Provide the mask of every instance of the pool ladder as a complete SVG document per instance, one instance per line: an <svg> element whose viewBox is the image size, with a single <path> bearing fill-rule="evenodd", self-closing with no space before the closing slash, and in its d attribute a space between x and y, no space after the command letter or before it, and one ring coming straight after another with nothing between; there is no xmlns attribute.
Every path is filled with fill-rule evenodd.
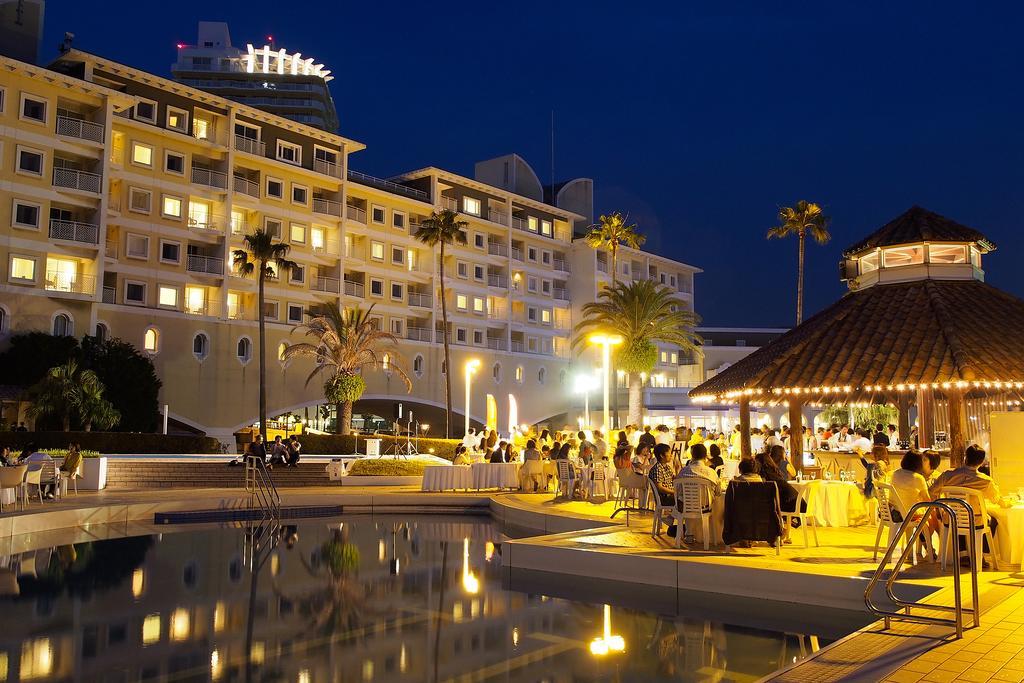
<svg viewBox="0 0 1024 683"><path fill-rule="evenodd" d="M279 523L281 518L281 499L268 469L262 458L247 455L245 469L245 484L246 490L249 495L249 509L261 509L263 517L275 523Z"/></svg>
<svg viewBox="0 0 1024 683"><path fill-rule="evenodd" d="M952 561L953 573L954 602L952 606L904 601L895 595L894 584L903 566L916 550L917 540L926 527L932 510L941 518L945 515L949 523L943 532L953 535L951 542L956 545L955 555L959 555L959 541L957 535L957 515L953 506L960 506L966 510L965 517L974 525L974 510L967 501L953 498L945 498L927 502L920 502L912 506L890 541L884 556L865 590L864 601L869 611L884 620L884 629L890 629L892 619L927 624L954 626L956 639L962 638L964 609L961 582L961 569L959 556ZM971 611L973 616L973 628L980 625L980 609L978 593L978 559L975 535L972 527L967 544L972 593ZM873 603L872 595L894 553L896 546L902 539L904 543L903 551L885 581L885 588L888 599L903 611L893 611L880 608ZM935 612L953 613L953 618L948 618L912 613L915 608ZM919 519L913 519L918 512L922 512ZM912 533L907 530L914 526Z"/></svg>

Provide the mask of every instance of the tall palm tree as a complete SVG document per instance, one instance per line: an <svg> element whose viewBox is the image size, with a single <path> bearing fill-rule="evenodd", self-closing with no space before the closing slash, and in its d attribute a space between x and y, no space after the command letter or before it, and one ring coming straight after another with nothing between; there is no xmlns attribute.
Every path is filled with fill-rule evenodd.
<svg viewBox="0 0 1024 683"><path fill-rule="evenodd" d="M655 342L677 346L681 352L699 352L700 339L693 330L700 320L695 313L682 308L672 289L650 280L640 280L632 283L620 283L603 289L595 302L585 304L582 309L583 319L575 326L576 338L573 345L579 346L590 333L609 333L621 336L624 342L616 348L615 361L618 368L629 374L629 405L627 421L639 425L642 409L642 386L641 373L651 374L659 356Z"/></svg>
<svg viewBox="0 0 1024 683"><path fill-rule="evenodd" d="M287 243L273 241L275 237L261 228L257 228L243 237L244 248L233 250L233 267L240 276L247 277L257 274L258 281L259 374L259 410L260 432L266 442L267 407L266 402L266 358L265 353L266 339L265 316L265 285L267 278L276 279L281 272L287 274L297 263L286 258L291 248Z"/></svg>
<svg viewBox="0 0 1024 683"><path fill-rule="evenodd" d="M611 276L613 285L618 284L617 261L618 249L622 246L638 249L645 243L646 237L637 231L637 224L627 224L627 219L619 212L615 212L609 215L600 215L598 223L591 226L585 237L587 244L595 250L605 249L609 252L611 261Z"/></svg>
<svg viewBox="0 0 1024 683"><path fill-rule="evenodd" d="M288 347L284 354L285 361L298 357L311 357L317 362L306 380L307 385L316 376L330 373L324 384L325 399L339 406L337 426L340 433L346 434L350 432L353 406L365 391L366 383L360 373L365 369L380 370L396 374L410 391L412 386L397 350L398 340L393 334L379 329L376 320L370 317L373 309L372 304L365 311L359 307L342 311L335 307L327 307L305 323L296 327L316 341L299 343Z"/></svg>
<svg viewBox="0 0 1024 683"><path fill-rule="evenodd" d="M88 370L82 372L80 376L92 375L91 378L81 376L78 403L79 415L84 431L90 431L94 426L100 430L107 430L120 423L121 415L111 402L103 398L105 388L103 384L93 372Z"/></svg>
<svg viewBox="0 0 1024 683"><path fill-rule="evenodd" d="M104 386L93 370L80 370L76 361L70 360L65 364L51 368L43 379L32 388L33 401L29 408L29 415L34 419L50 417L60 418L63 431L70 431L72 418L76 418L87 432L94 426L105 429L115 426L120 420L120 414L109 401L103 398Z"/></svg>
<svg viewBox="0 0 1024 683"><path fill-rule="evenodd" d="M831 238L828 228L830 217L824 215L821 205L801 199L792 207L781 207L778 214L779 224L768 231L767 238L783 238L795 234L798 239L798 268L796 325L801 324L803 315L803 301L805 258L805 243L808 235L819 244L826 244Z"/></svg>
<svg viewBox="0 0 1024 683"><path fill-rule="evenodd" d="M467 243L466 230L468 223L460 219L458 212L448 209L434 210L430 216L422 222L415 236L419 241L434 248L439 247L439 279L443 329L443 341L446 390L446 437L452 438L452 394L451 381L452 371L450 357L446 295L444 282L445 266L445 251L446 245L454 244L463 245Z"/></svg>

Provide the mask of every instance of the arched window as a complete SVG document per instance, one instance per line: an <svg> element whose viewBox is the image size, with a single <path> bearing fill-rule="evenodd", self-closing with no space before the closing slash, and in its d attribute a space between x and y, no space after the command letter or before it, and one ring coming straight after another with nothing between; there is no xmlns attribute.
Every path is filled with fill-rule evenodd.
<svg viewBox="0 0 1024 683"><path fill-rule="evenodd" d="M106 323L101 322L97 322L95 330L95 337L98 342L103 343L109 339L109 328Z"/></svg>
<svg viewBox="0 0 1024 683"><path fill-rule="evenodd" d="M542 367L538 370L537 379L538 383L544 385L546 378L546 368Z"/></svg>
<svg viewBox="0 0 1024 683"><path fill-rule="evenodd" d="M515 380L518 384L523 382L523 375L524 371L523 366L517 366L515 370Z"/></svg>
<svg viewBox="0 0 1024 683"><path fill-rule="evenodd" d="M159 349L159 333L157 329L151 327L146 329L144 336L143 349L152 354L158 353Z"/></svg>
<svg viewBox="0 0 1024 683"><path fill-rule="evenodd" d="M61 313L54 317L53 322L53 336L62 337L73 335L73 321L69 314Z"/></svg>
<svg viewBox="0 0 1024 683"><path fill-rule="evenodd" d="M285 341L281 341L278 346L277 353L278 360L283 363L286 361L286 354L289 344Z"/></svg>
<svg viewBox="0 0 1024 683"><path fill-rule="evenodd" d="M9 323L8 319L9 315L7 311L4 307L0 306L0 334L3 334L7 332L7 328Z"/></svg>
<svg viewBox="0 0 1024 683"><path fill-rule="evenodd" d="M502 369L501 364L496 362L492 367L492 377L495 383L498 384L501 382L502 376Z"/></svg>
<svg viewBox="0 0 1024 683"><path fill-rule="evenodd" d="M421 355L416 355L413 361L413 370L414 374L418 377L422 377L424 372L424 357Z"/></svg>
<svg viewBox="0 0 1024 683"><path fill-rule="evenodd" d="M247 337L241 337L238 341L236 347L236 355L238 359L244 363L246 363L251 360L252 352L252 345L251 340Z"/></svg>
<svg viewBox="0 0 1024 683"><path fill-rule="evenodd" d="M384 353L382 356L382 368L385 372L389 372L391 368L391 358L389 353Z"/></svg>
<svg viewBox="0 0 1024 683"><path fill-rule="evenodd" d="M194 336L193 343L193 352L196 357L201 360L207 358L209 351L209 339L205 333L199 333Z"/></svg>

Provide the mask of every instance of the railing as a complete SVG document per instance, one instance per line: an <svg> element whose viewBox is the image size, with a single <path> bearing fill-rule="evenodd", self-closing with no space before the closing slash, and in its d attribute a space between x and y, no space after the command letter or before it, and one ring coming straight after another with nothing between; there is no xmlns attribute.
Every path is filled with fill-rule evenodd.
<svg viewBox="0 0 1024 683"><path fill-rule="evenodd" d="M487 338L487 347L492 350L499 350L503 351L506 347L505 340L496 338Z"/></svg>
<svg viewBox="0 0 1024 683"><path fill-rule="evenodd" d="M210 214L204 215L191 215L187 216L187 224L189 228L210 231L219 231L218 224L223 217Z"/></svg>
<svg viewBox="0 0 1024 683"><path fill-rule="evenodd" d="M236 150L263 157L265 154L265 145L262 141L235 134L234 139L234 146Z"/></svg>
<svg viewBox="0 0 1024 683"><path fill-rule="evenodd" d="M553 258L553 266L555 270L565 272L570 272L570 268L569 264L566 259L562 258Z"/></svg>
<svg viewBox="0 0 1024 683"><path fill-rule="evenodd" d="M508 256L508 245L496 242L488 242L488 253L492 255L504 256Z"/></svg>
<svg viewBox="0 0 1024 683"><path fill-rule="evenodd" d="M116 240L116 236L113 240L109 234L107 240L105 244L105 255L107 258L118 259L118 243Z"/></svg>
<svg viewBox="0 0 1024 683"><path fill-rule="evenodd" d="M941 498L933 501L915 503L907 512L897 532L893 534L883 558L864 592L864 601L869 611L884 619L884 629L889 629L893 619L929 624L954 626L957 640L963 637L963 603L960 578L961 569L957 550L953 550L953 572L954 604L950 606L931 603L907 602L896 596L893 587L903 565L916 551L915 539L927 531L931 510L935 510L937 517L947 516L946 531L951 534L953 547L958 549L957 532L958 521L953 506L958 505L964 508L970 527L975 526L974 508L966 501L953 498ZM968 556L971 572L973 626L977 628L980 624L980 610L978 586L978 560L975 534L971 528L968 534ZM887 578L885 584L886 596L900 611L883 610L874 604L872 594L887 567L896 547L902 541L904 545L903 551ZM934 611L953 613L953 619L911 613L912 608Z"/></svg>
<svg viewBox="0 0 1024 683"><path fill-rule="evenodd" d="M102 302L107 304L111 304L115 303L115 287L104 286L102 290Z"/></svg>
<svg viewBox="0 0 1024 683"><path fill-rule="evenodd" d="M503 225L508 225L508 214L499 210L489 208L487 216L490 221Z"/></svg>
<svg viewBox="0 0 1024 683"><path fill-rule="evenodd" d="M555 287L553 290L553 295L555 299L569 301L569 296L565 288L561 288Z"/></svg>
<svg viewBox="0 0 1024 683"><path fill-rule="evenodd" d="M92 294L94 290L95 280L93 276L70 273L62 271L47 271L45 285L46 291L53 291L80 294Z"/></svg>
<svg viewBox="0 0 1024 683"><path fill-rule="evenodd" d="M347 175L348 180L369 186L374 187L423 201L429 201L429 195L425 192L421 190L378 178L356 171L349 169Z"/></svg>
<svg viewBox="0 0 1024 683"><path fill-rule="evenodd" d="M315 291L332 293L337 294L340 292L340 279L338 278L326 276L317 276L311 280L311 288Z"/></svg>
<svg viewBox="0 0 1024 683"><path fill-rule="evenodd" d="M322 174L325 175L336 178L340 178L340 169L338 164L324 159L314 158L313 161L313 170Z"/></svg>
<svg viewBox="0 0 1024 683"><path fill-rule="evenodd" d="M364 298L365 286L361 283L345 280L344 283L344 295L352 296Z"/></svg>
<svg viewBox="0 0 1024 683"><path fill-rule="evenodd" d="M517 352L521 353L524 352L524 343L520 341L513 340L510 347L512 352Z"/></svg>
<svg viewBox="0 0 1024 683"><path fill-rule="evenodd" d="M235 320L255 320L255 316L249 313L249 309L243 305L235 305L233 306L229 304L228 309L228 318Z"/></svg>
<svg viewBox="0 0 1024 683"><path fill-rule="evenodd" d="M220 189L227 189L227 177L226 173L209 169L193 166L191 170L191 181L196 184L204 185Z"/></svg>
<svg viewBox="0 0 1024 683"><path fill-rule="evenodd" d="M493 274L488 274L488 285L492 287L504 288L508 288L508 282L507 277L503 275Z"/></svg>
<svg viewBox="0 0 1024 683"><path fill-rule="evenodd" d="M233 188L235 192L258 198L259 196L259 184L256 182L240 176L236 175L233 178Z"/></svg>
<svg viewBox="0 0 1024 683"><path fill-rule="evenodd" d="M441 208L446 209L457 212L459 211L459 204L457 199L455 198L442 195L439 199L438 203Z"/></svg>
<svg viewBox="0 0 1024 683"><path fill-rule="evenodd" d="M253 509L258 505L265 517L279 522L281 515L281 498L262 458L253 456L246 456L245 479L246 490L249 494L249 507Z"/></svg>
<svg viewBox="0 0 1024 683"><path fill-rule="evenodd" d="M511 255L513 259L522 262L523 258L522 249L518 247L511 247Z"/></svg>
<svg viewBox="0 0 1024 683"><path fill-rule="evenodd" d="M429 342L431 342L433 338L432 332L429 328L415 327L408 327L406 331L406 338L410 340Z"/></svg>
<svg viewBox="0 0 1024 683"><path fill-rule="evenodd" d="M607 262L597 261L597 269L599 272L608 273L609 267Z"/></svg>
<svg viewBox="0 0 1024 683"><path fill-rule="evenodd" d="M103 125L88 121L64 116L56 116L56 134L62 136L73 137L103 144L105 135L105 130Z"/></svg>
<svg viewBox="0 0 1024 683"><path fill-rule="evenodd" d="M194 254L188 254L186 261L186 269L191 272L212 274L217 275L223 275L224 271L224 262L223 258Z"/></svg>
<svg viewBox="0 0 1024 683"><path fill-rule="evenodd" d="M340 217L341 215L341 203L337 201L324 198L313 197L313 211L316 213Z"/></svg>
<svg viewBox="0 0 1024 683"><path fill-rule="evenodd" d="M53 170L53 185L59 187L74 189L99 194L101 190L102 182L102 176L99 174L67 168L55 167Z"/></svg>
<svg viewBox="0 0 1024 683"><path fill-rule="evenodd" d="M408 297L408 305L413 306L427 308L432 308L432 295L428 293L421 293L409 292Z"/></svg>
<svg viewBox="0 0 1024 683"><path fill-rule="evenodd" d="M219 302L210 299L202 302L197 305L191 304L186 300L183 308L185 313L189 315L199 316L214 317L218 316L219 306Z"/></svg>
<svg viewBox="0 0 1024 683"><path fill-rule="evenodd" d="M357 206L351 205L346 205L346 217L360 223L366 224L366 210Z"/></svg>
<svg viewBox="0 0 1024 683"><path fill-rule="evenodd" d="M522 231L528 231L528 220L521 217L513 216L512 218L511 225L514 229Z"/></svg>
<svg viewBox="0 0 1024 683"><path fill-rule="evenodd" d="M98 244L98 225L75 221L70 221L51 219L49 226L49 238L72 241L91 244Z"/></svg>

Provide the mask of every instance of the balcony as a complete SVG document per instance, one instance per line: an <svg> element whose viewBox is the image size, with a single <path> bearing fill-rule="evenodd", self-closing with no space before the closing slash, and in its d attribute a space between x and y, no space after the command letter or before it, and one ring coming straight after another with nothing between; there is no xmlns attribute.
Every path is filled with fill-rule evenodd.
<svg viewBox="0 0 1024 683"><path fill-rule="evenodd" d="M313 291L337 294L340 292L340 278L325 276L317 276L312 278L310 284Z"/></svg>
<svg viewBox="0 0 1024 683"><path fill-rule="evenodd" d="M234 139L234 146L236 150L263 157L265 155L265 144L261 141L235 134Z"/></svg>
<svg viewBox="0 0 1024 683"><path fill-rule="evenodd" d="M339 178L341 177L339 164L324 159L314 158L313 161L313 170L319 173L335 178Z"/></svg>
<svg viewBox="0 0 1024 683"><path fill-rule="evenodd" d="M439 205L442 209L445 209L457 212L459 211L459 204L457 199L455 198L442 195L440 198Z"/></svg>
<svg viewBox="0 0 1024 683"><path fill-rule="evenodd" d="M224 220L223 216L208 214L187 215L187 224L189 228L198 230L220 232L219 224Z"/></svg>
<svg viewBox="0 0 1024 683"><path fill-rule="evenodd" d="M504 339L492 338L487 338L487 347L492 350L497 350L504 351L506 348L506 343Z"/></svg>
<svg viewBox="0 0 1024 683"><path fill-rule="evenodd" d="M351 220L364 224L366 224L366 213L365 209L352 205L346 205L346 217Z"/></svg>
<svg viewBox="0 0 1024 683"><path fill-rule="evenodd" d="M512 340L511 343L511 351L520 353L524 352L524 343L521 341Z"/></svg>
<svg viewBox="0 0 1024 683"><path fill-rule="evenodd" d="M507 277L503 275L493 274L488 274L488 285L492 287L503 288L508 288L508 282Z"/></svg>
<svg viewBox="0 0 1024 683"><path fill-rule="evenodd" d="M350 169L347 174L348 180L364 185L425 202L429 201L429 195L424 191L358 172Z"/></svg>
<svg viewBox="0 0 1024 683"><path fill-rule="evenodd" d="M508 246L504 244L496 242L488 242L488 253L492 255L504 256L508 256Z"/></svg>
<svg viewBox="0 0 1024 683"><path fill-rule="evenodd" d="M118 257L118 246L117 237L108 234L106 243L105 244L105 254L106 258L117 259Z"/></svg>
<svg viewBox="0 0 1024 683"><path fill-rule="evenodd" d="M507 226L508 224L508 214L499 210L489 208L487 216L490 221Z"/></svg>
<svg viewBox="0 0 1024 683"><path fill-rule="evenodd" d="M45 283L45 290L53 292L59 292L90 295L94 292L95 280L93 276L70 273L59 270L47 271Z"/></svg>
<svg viewBox="0 0 1024 683"><path fill-rule="evenodd" d="M344 282L344 295L362 298L365 296L365 289L364 284L352 281L346 280Z"/></svg>
<svg viewBox="0 0 1024 683"><path fill-rule="evenodd" d="M324 198L313 197L312 203L313 212L316 213L338 217L341 217L341 203L337 201Z"/></svg>
<svg viewBox="0 0 1024 683"><path fill-rule="evenodd" d="M226 190L227 186L227 175L223 172L193 166L191 170L191 183L203 185L219 189Z"/></svg>
<svg viewBox="0 0 1024 683"><path fill-rule="evenodd" d="M512 219L511 225L514 229L522 231L528 231L528 220L520 217L513 216Z"/></svg>
<svg viewBox="0 0 1024 683"><path fill-rule="evenodd" d="M432 295L428 293L423 293L409 292L408 297L408 304L411 306L426 308L432 308Z"/></svg>
<svg viewBox="0 0 1024 683"><path fill-rule="evenodd" d="M115 303L115 287L104 286L102 292L102 302L107 304L111 304Z"/></svg>
<svg viewBox="0 0 1024 683"><path fill-rule="evenodd" d="M518 247L512 247L511 252L512 259L522 262L523 260L523 256L522 249Z"/></svg>
<svg viewBox="0 0 1024 683"><path fill-rule="evenodd" d="M597 271L607 274L609 271L608 262L597 260Z"/></svg>
<svg viewBox="0 0 1024 683"><path fill-rule="evenodd" d="M214 317L219 314L219 302L212 300L206 300L193 304L185 303L183 308L185 313L190 315Z"/></svg>
<svg viewBox="0 0 1024 683"><path fill-rule="evenodd" d="M233 178L233 186L234 192L244 194L258 199L260 195L260 190L258 182L246 178L241 176L235 175Z"/></svg>
<svg viewBox="0 0 1024 683"><path fill-rule="evenodd" d="M53 185L56 187L66 188L88 192L95 194L100 194L102 183L102 176L99 174L67 168L55 167L53 170Z"/></svg>
<svg viewBox="0 0 1024 683"><path fill-rule="evenodd" d="M564 288L555 287L553 290L553 295L555 299L560 300L569 301L569 296L567 290Z"/></svg>
<svg viewBox="0 0 1024 683"><path fill-rule="evenodd" d="M553 266L555 270L568 273L570 272L570 268L569 264L565 258L553 258Z"/></svg>
<svg viewBox="0 0 1024 683"><path fill-rule="evenodd" d="M60 136L71 137L85 140L102 144L104 142L105 130L103 125L92 122L74 118L58 115L56 119L56 134Z"/></svg>
<svg viewBox="0 0 1024 683"><path fill-rule="evenodd" d="M186 269L190 272L222 276L224 272L224 260L219 257L214 257L195 254L188 254L186 261Z"/></svg>
<svg viewBox="0 0 1024 683"><path fill-rule="evenodd" d="M98 226L94 224L80 222L51 219L49 226L49 237L52 239L71 241L94 245L98 245Z"/></svg>
<svg viewBox="0 0 1024 683"><path fill-rule="evenodd" d="M417 327L408 327L407 330L406 338L410 340L429 342L432 342L432 332L429 328Z"/></svg>

